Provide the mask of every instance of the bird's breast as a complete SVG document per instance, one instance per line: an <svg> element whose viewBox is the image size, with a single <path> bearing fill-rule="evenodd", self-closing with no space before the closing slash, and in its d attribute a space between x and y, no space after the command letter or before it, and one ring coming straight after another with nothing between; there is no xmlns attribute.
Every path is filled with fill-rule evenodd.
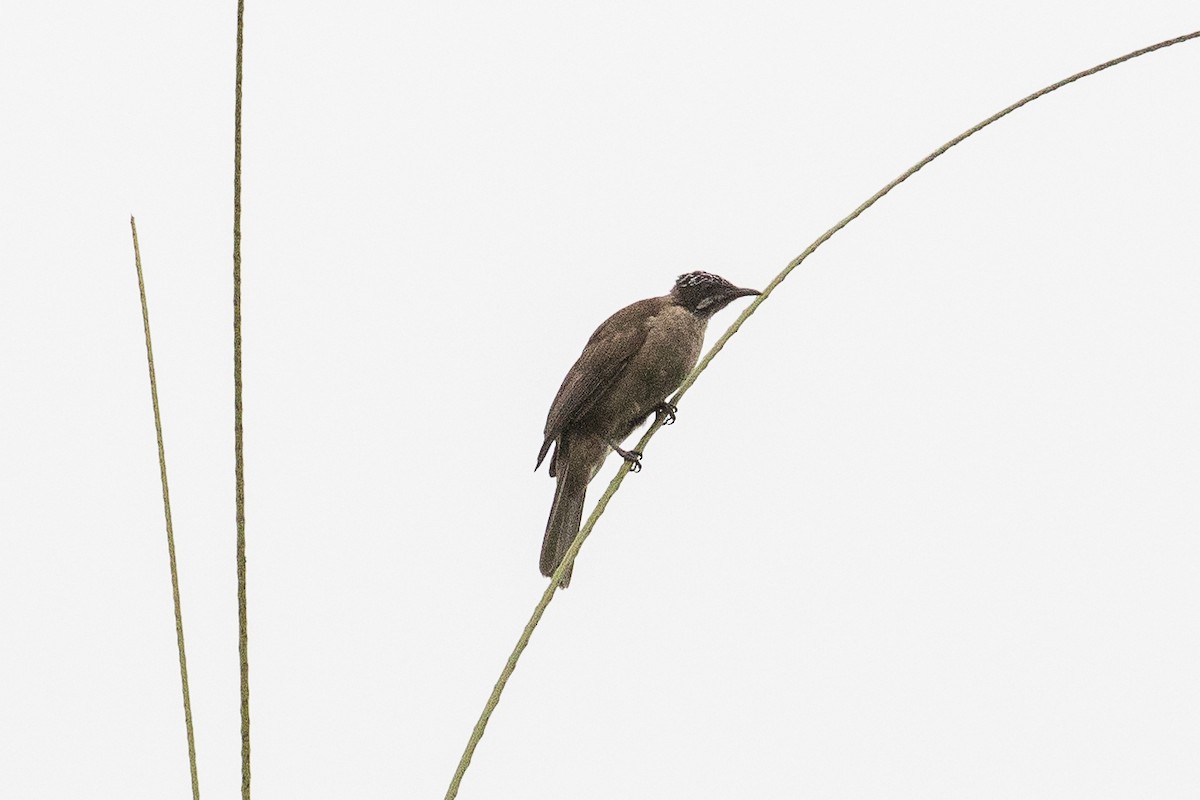
<svg viewBox="0 0 1200 800"><path fill-rule="evenodd" d="M658 374L675 381L666 391L673 391L697 363L702 345L706 322L679 306L672 305L664 308L647 321L647 335L643 351L647 357L646 361L654 365Z"/></svg>
<svg viewBox="0 0 1200 800"><path fill-rule="evenodd" d="M628 393L634 400L633 417L648 413L675 391L698 361L703 339L705 322L679 306L668 306L646 321L647 333L643 346L631 365Z"/></svg>

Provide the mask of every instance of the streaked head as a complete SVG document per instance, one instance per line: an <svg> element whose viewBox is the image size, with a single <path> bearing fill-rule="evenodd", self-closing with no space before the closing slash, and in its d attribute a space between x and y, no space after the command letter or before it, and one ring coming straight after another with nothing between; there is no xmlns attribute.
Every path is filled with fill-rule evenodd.
<svg viewBox="0 0 1200 800"><path fill-rule="evenodd" d="M756 290L738 287L718 275L702 271L695 271L678 276L671 294L680 304L698 316L707 318L723 308L736 298L761 294Z"/></svg>

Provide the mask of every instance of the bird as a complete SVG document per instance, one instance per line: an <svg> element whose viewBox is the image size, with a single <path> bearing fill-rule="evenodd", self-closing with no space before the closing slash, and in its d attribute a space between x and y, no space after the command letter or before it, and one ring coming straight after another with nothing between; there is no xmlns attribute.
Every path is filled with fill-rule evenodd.
<svg viewBox="0 0 1200 800"><path fill-rule="evenodd" d="M580 529L587 487L611 451L619 454L636 473L640 468L641 453L623 449L620 444L653 413L663 416L664 425L674 422L676 409L666 401L698 363L708 319L737 298L762 294L757 290L738 287L718 275L698 270L678 276L669 294L638 301L614 313L597 328L564 379L548 412L535 472L553 447L547 471L557 482L541 548L540 572L551 578ZM567 588L573 572L569 567L560 580L559 587Z"/></svg>

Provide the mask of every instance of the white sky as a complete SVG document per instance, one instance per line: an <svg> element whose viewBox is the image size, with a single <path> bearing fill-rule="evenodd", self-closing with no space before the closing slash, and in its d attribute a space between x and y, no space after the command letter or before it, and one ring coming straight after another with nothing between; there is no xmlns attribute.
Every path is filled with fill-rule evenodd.
<svg viewBox="0 0 1200 800"><path fill-rule="evenodd" d="M1037 102L942 158L825 246L762 307L698 383L617 497L533 639L466 777L461 798L819 797L1194 798L1200 783L1200 322L1200 41L1124 65ZM824 3L364 4L314 7L250 1L247 20L244 239L246 449L255 797L440 797L497 673L544 586L536 559L554 484L532 469L549 400L592 329L621 305L666 291L678 273L701 268L758 288L827 227L937 144L1030 91L1102 60L1200 27L1195 2ZM204 797L235 797L239 779L231 402L232 3L71 3L14 4L0 30L0 359L6 379L0 393L0 794L7 798L169 798L189 793L158 478L127 216L137 214L155 335Z"/></svg>

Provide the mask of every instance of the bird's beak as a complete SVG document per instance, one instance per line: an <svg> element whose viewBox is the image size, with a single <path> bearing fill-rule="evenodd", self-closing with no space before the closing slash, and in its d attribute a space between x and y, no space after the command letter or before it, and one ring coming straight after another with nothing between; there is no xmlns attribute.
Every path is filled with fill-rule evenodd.
<svg viewBox="0 0 1200 800"><path fill-rule="evenodd" d="M754 296L759 295L762 293L757 290L746 288L735 288L731 293L731 298L738 298L748 296Z"/></svg>

